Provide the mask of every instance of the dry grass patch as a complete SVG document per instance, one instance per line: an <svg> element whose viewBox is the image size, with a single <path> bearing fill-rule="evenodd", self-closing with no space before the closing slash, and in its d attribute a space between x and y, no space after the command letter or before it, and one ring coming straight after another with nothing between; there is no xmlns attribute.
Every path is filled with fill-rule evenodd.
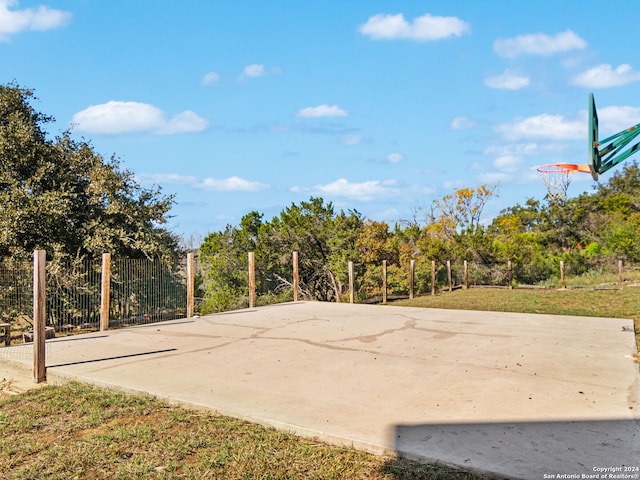
<svg viewBox="0 0 640 480"><path fill-rule="evenodd" d="M50 386L0 399L0 471L6 479L40 478L65 480L74 478L115 479L155 478L160 479L424 479L478 480L486 477L439 465L424 465L401 459L371 455L355 449L332 446L284 432L235 419L169 405L156 399L113 392L77 383L61 386Z"/></svg>

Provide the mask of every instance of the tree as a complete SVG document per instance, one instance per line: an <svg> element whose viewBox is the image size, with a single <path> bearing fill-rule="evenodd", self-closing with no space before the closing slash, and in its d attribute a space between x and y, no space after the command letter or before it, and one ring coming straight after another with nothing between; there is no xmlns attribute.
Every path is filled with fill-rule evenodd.
<svg viewBox="0 0 640 480"><path fill-rule="evenodd" d="M390 231L387 223L375 221L368 221L363 225L357 239L356 245L360 254L359 256L361 260L368 264L372 264L379 265L384 259L390 264L397 264L399 256L399 247L396 236Z"/></svg>
<svg viewBox="0 0 640 480"><path fill-rule="evenodd" d="M286 208L269 222L262 222L262 214L251 212L243 217L239 227L227 226L226 231L209 234L200 248L201 259L205 270L205 311L219 311L245 306L248 292L247 269L247 254L251 251L255 252L257 304L264 302L290 300L292 296L292 252L299 251L300 288L304 297L312 299L340 301L348 278L347 261L357 261L356 239L364 221L357 211L335 213L331 203L325 204L322 198L313 198Z"/></svg>
<svg viewBox="0 0 640 480"><path fill-rule="evenodd" d="M200 248L200 260L204 273L205 300L201 310L207 313L245 307L248 305L247 255L246 244L242 240L243 232L229 225L224 231L209 234L205 239Z"/></svg>
<svg viewBox="0 0 640 480"><path fill-rule="evenodd" d="M425 228L425 235L420 242L421 248L435 260L440 260L444 257L474 260L483 263L491 262L490 242L482 224L482 213L488 201L494 196L498 185L481 185L475 189L469 188L460 189L433 202L433 206L427 218L427 224Z"/></svg>
<svg viewBox="0 0 640 480"><path fill-rule="evenodd" d="M482 215L484 208L489 200L493 197L497 189L497 185L484 185L484 184L474 189L470 188L458 189L452 194L445 195L441 200L434 200L434 212L433 214L435 222L439 222L444 234L451 238L458 234L468 234L475 233L481 226Z"/></svg>
<svg viewBox="0 0 640 480"><path fill-rule="evenodd" d="M640 225L640 169L635 161L614 174L606 184L600 184L596 193L593 198L589 212L592 222L590 226L593 233L591 240L602 246L603 251L626 261L640 262L640 240L637 233Z"/></svg>
<svg viewBox="0 0 640 480"><path fill-rule="evenodd" d="M289 258L290 252L299 251L299 266L301 286L306 296L319 300L331 300L340 301L343 292L346 272L344 262L355 258L355 240L362 223L362 218L358 212L352 210L348 215L342 212L336 215L331 202L325 204L323 198L311 197L309 201L304 201L297 205L293 204L281 212L280 217L275 217L264 230L273 251L279 252ZM286 261L280 265L291 265Z"/></svg>
<svg viewBox="0 0 640 480"><path fill-rule="evenodd" d="M388 224L384 222L372 221L366 221L362 227L356 241L360 261L364 262L365 270L362 276L362 282L360 289L367 297L379 294L382 283L382 262L387 261L387 279L388 289L392 291L399 290L403 292L408 290L408 283L405 270L400 267L400 250L399 235L394 231L390 231Z"/></svg>
<svg viewBox="0 0 640 480"><path fill-rule="evenodd" d="M353 210L348 213L341 211L334 217L333 224L333 234L329 240L329 245L331 252L329 259L329 269L335 277L338 294L342 294L346 293L349 279L348 264L354 262L354 273L358 278L364 274L364 266L359 261L356 245L357 240L363 225L363 218L357 210Z"/></svg>
<svg viewBox="0 0 640 480"><path fill-rule="evenodd" d="M179 250L177 237L163 227L173 202L173 196L163 196L159 188L144 189L137 184L132 173L121 168L115 156L107 161L93 150L89 142L72 140L70 131L66 131L52 141L48 139L44 128L53 118L36 111L30 104L35 98L33 91L10 84L0 87L0 258L27 258L34 249L46 249L49 258L95 258L105 252L133 258L148 257L161 257L166 260L175 260Z"/></svg>

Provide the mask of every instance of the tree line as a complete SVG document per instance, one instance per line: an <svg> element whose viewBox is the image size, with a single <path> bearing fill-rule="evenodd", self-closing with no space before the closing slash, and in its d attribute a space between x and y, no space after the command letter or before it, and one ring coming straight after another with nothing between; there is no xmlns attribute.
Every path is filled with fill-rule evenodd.
<svg viewBox="0 0 640 480"><path fill-rule="evenodd" d="M408 287L407 266L411 260L416 260L417 291L429 291L431 260L443 265L448 261L469 261L485 265L512 263L520 282L534 284L544 281L557 274L560 261L572 266L574 272L579 274L619 260L631 263L640 263L640 168L633 162L596 187L594 191L565 201L528 199L524 204L506 208L489 223L482 220L484 207L497 193L498 185L481 185L476 188L463 188L434 201L430 205L414 209L411 218L392 225L364 218L357 210L336 210L332 203L317 197L289 206L271 220L265 220L263 214L253 211L244 216L238 226L229 225L222 231L209 234L200 247L200 260L203 266L204 311L221 311L246 306L248 287L246 269L248 252L254 252L256 268L256 290L263 303L291 299L291 252L298 251L302 295L310 299L339 302L348 292L348 261L354 262L360 295L366 297L374 294L379 287L382 261L387 261L388 286L390 290L406 291Z"/></svg>

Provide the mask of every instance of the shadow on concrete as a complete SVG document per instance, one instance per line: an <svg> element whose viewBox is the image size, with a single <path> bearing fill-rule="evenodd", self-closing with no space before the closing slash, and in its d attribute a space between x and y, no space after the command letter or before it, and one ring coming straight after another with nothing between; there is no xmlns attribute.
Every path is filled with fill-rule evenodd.
<svg viewBox="0 0 640 480"><path fill-rule="evenodd" d="M158 328L163 326L167 326L185 324L190 324L196 322L193 320L168 320L170 321L165 321L145 324L141 325L134 325L125 327L123 328L133 329Z"/></svg>
<svg viewBox="0 0 640 480"><path fill-rule="evenodd" d="M250 310L245 309L245 310L232 311L220 312L213 314L213 316L220 316L237 315L247 313L253 313L258 311L254 309Z"/></svg>
<svg viewBox="0 0 640 480"><path fill-rule="evenodd" d="M73 342L80 341L91 340L99 338L108 338L110 335L98 335L86 336L81 334L73 336L65 337L60 337L53 339L48 339L46 343L52 343Z"/></svg>
<svg viewBox="0 0 640 480"><path fill-rule="evenodd" d="M65 363L55 364L51 365L47 365L47 368L63 367L67 366L84 364L100 362L104 361L131 358L149 355L163 353L172 352L177 350L176 348L166 349L138 353L116 356L106 357L94 359L84 360Z"/></svg>
<svg viewBox="0 0 640 480"><path fill-rule="evenodd" d="M599 475L604 478L605 473L640 475L640 418L614 420L526 422L397 425L394 430L395 438L395 449L400 457L427 463L435 462L458 466L472 471L486 474L488 478L542 479L547 478L589 478L588 475ZM597 469L609 467L615 469L607 471ZM389 466L391 474L393 469L393 461ZM455 478L484 478L463 476ZM400 476L396 478L414 478Z"/></svg>

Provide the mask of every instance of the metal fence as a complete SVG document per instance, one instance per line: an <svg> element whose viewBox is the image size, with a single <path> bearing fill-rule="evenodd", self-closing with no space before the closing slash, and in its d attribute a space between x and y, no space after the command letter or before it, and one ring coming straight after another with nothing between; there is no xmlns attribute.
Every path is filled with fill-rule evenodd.
<svg viewBox="0 0 640 480"><path fill-rule="evenodd" d="M101 266L100 262L83 260L74 260L47 264L46 297L47 324L55 327L59 332L76 328L98 328L100 315L100 306Z"/></svg>
<svg viewBox="0 0 640 480"><path fill-rule="evenodd" d="M147 323L186 317L187 301L186 269L184 265L174 268L158 260L138 259L115 259L111 265L111 284L110 325L127 325Z"/></svg>
<svg viewBox="0 0 640 480"><path fill-rule="evenodd" d="M110 271L110 292L109 327L141 324L187 317L187 289L186 266L183 262L174 267L157 259L122 259L113 259ZM98 261L72 260L47 263L46 280L46 323L59 332L81 329L95 330L100 328L101 304L102 263ZM33 263L0 261L0 323L10 323L14 339L33 328Z"/></svg>
<svg viewBox="0 0 640 480"><path fill-rule="evenodd" d="M22 328L28 328L31 324L33 316L33 281L32 264L28 262L18 262L0 261L0 323L10 323L14 329L18 326Z"/></svg>

